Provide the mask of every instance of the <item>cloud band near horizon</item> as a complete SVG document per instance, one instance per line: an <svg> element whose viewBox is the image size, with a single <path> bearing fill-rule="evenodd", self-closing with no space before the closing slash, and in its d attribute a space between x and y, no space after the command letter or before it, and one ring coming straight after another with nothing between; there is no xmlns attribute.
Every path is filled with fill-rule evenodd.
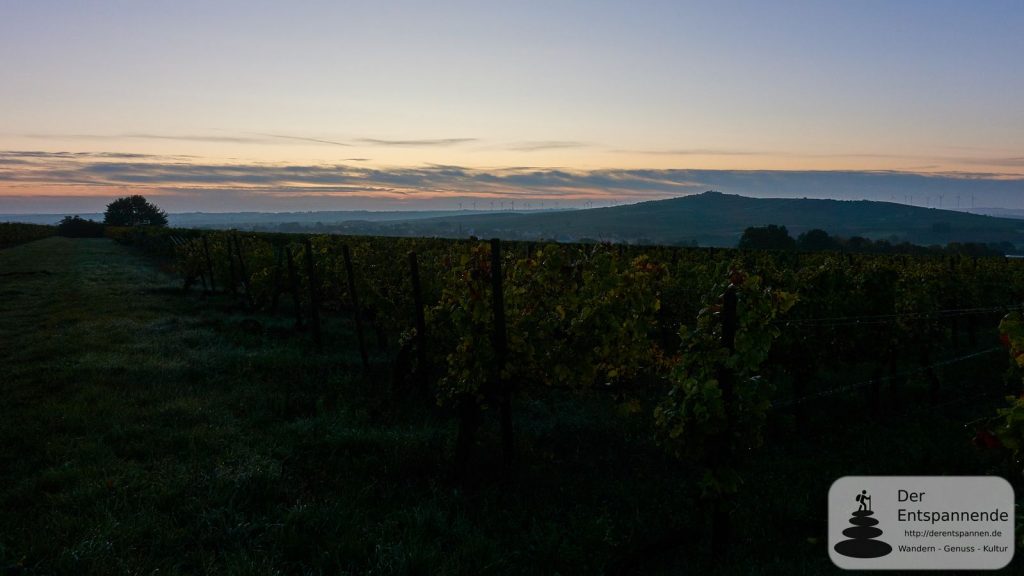
<svg viewBox="0 0 1024 576"><path fill-rule="evenodd" d="M487 169L445 165L409 167L372 167L339 163L326 165L203 162L191 157L93 152L0 151L0 213L51 210L59 197L68 199L69 205L100 208L111 198L137 192L158 196L168 209L180 211L330 209L348 209L352 203L368 209L423 207L450 208L459 201L486 200L544 201L570 203L583 201L634 202L699 193L709 189L752 196L799 197L880 200L948 208L983 206L1024 208L1024 177L992 173L952 173L934 174L882 171L797 171L661 169L607 169L585 170L521 167Z"/></svg>

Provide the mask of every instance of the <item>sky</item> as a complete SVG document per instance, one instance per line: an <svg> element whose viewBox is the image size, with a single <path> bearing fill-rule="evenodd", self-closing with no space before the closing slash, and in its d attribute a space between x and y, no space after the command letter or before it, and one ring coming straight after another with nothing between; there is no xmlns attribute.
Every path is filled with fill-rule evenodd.
<svg viewBox="0 0 1024 576"><path fill-rule="evenodd" d="M0 209L0 213L98 211L113 197L140 192L172 211L453 208L457 202L518 200L520 206L610 204L684 195L710 189L752 195L866 198L948 207L971 196L978 206L1024 207L1024 3L1016 1L701 2L521 1L517 2L167 1L0 1Z"/></svg>

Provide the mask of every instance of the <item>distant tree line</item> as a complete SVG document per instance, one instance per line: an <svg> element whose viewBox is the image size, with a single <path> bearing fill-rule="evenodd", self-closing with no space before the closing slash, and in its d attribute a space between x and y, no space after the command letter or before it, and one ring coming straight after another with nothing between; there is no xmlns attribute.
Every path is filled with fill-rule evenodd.
<svg viewBox="0 0 1024 576"><path fill-rule="evenodd" d="M77 215L64 217L57 226L57 233L61 236L76 238L91 237L103 237L107 226L147 226L162 227L167 225L167 218L166 213L140 195L134 195L120 198L107 205L103 223L88 219L84 219Z"/></svg>
<svg viewBox="0 0 1024 576"><path fill-rule="evenodd" d="M815 252L820 251L834 251L881 254L957 254L969 256L1002 256L1016 251L1015 245L1007 241L996 243L953 242L943 246L938 245L924 246L903 242L895 243L883 239L875 240L859 236L846 237L832 236L825 230L813 229L801 234L795 239L788 233L787 227L773 224L768 226L746 228L738 244L739 249L754 249Z"/></svg>
<svg viewBox="0 0 1024 576"><path fill-rule="evenodd" d="M57 233L61 236L74 238L103 237L105 228L104 224L90 219L85 219L75 214L75 216L66 216L57 224Z"/></svg>

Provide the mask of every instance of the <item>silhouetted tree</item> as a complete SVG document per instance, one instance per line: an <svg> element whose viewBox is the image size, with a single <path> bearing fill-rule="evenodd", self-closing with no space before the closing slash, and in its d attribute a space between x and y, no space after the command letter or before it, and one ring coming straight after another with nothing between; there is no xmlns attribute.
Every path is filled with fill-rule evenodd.
<svg viewBox="0 0 1024 576"><path fill-rule="evenodd" d="M58 223L57 230L58 235L66 237L80 238L85 237L103 237L104 233L104 224L91 220L84 219L76 215L74 216L66 216Z"/></svg>
<svg viewBox="0 0 1024 576"><path fill-rule="evenodd" d="M825 231L820 229L813 229L801 234L797 240L797 245L801 250L812 251L835 250L840 248L839 242Z"/></svg>
<svg viewBox="0 0 1024 576"><path fill-rule="evenodd" d="M1018 254L1019 252L1014 244L1008 241L1004 241L996 243L989 243L988 248L1001 254L1001 255L1012 254Z"/></svg>
<svg viewBox="0 0 1024 576"><path fill-rule="evenodd" d="M873 243L870 239L858 236L853 236L848 239L845 244L845 248L850 251L859 252L870 252L873 246Z"/></svg>
<svg viewBox="0 0 1024 576"><path fill-rule="evenodd" d="M945 250L947 253L978 257L989 256L1001 256L1015 252L1015 246L1011 243L1007 242L983 244L983 243L968 242L964 243L956 242L947 244Z"/></svg>
<svg viewBox="0 0 1024 576"><path fill-rule="evenodd" d="M792 250L796 248L796 244L793 238L790 236L786 227L772 224L764 227L748 227L744 232L737 246L741 249L761 249L784 250Z"/></svg>
<svg viewBox="0 0 1024 576"><path fill-rule="evenodd" d="M167 226L167 220L166 213L140 195L134 195L117 199L107 206L104 218L104 224L112 226Z"/></svg>

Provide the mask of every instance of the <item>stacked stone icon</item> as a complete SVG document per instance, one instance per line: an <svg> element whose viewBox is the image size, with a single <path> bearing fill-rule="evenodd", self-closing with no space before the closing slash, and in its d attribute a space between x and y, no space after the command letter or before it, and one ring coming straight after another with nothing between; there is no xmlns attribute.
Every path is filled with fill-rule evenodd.
<svg viewBox="0 0 1024 576"><path fill-rule="evenodd" d="M890 545L875 538L882 535L883 531L875 526L880 522L873 517L874 512L862 503L861 509L853 512L849 522L854 526L845 529L842 533L849 539L837 543L834 547L835 551L845 556L856 558L876 558L884 556L890 553L892 549ZM870 503L870 496L866 500Z"/></svg>

